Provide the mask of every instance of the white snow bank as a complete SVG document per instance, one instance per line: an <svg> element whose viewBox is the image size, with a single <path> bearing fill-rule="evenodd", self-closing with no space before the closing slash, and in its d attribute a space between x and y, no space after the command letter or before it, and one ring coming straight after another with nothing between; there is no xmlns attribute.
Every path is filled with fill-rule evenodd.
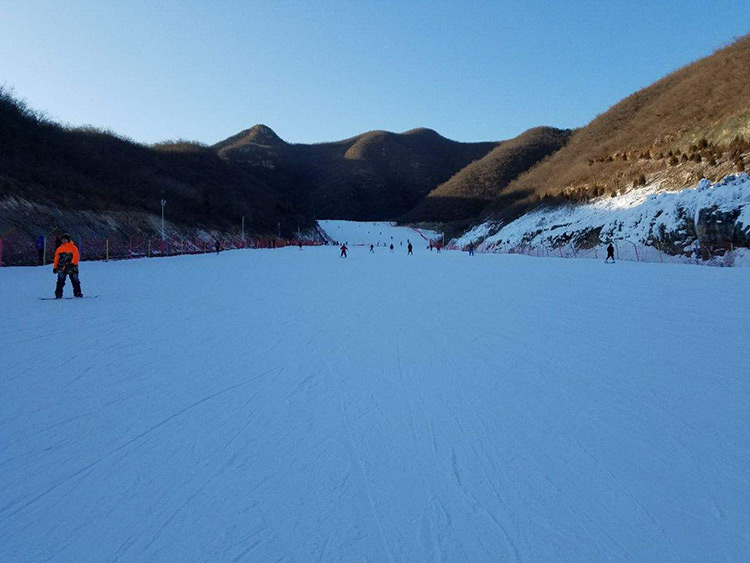
<svg viewBox="0 0 750 563"><path fill-rule="evenodd" d="M502 244L513 245L545 245L556 246L560 240L566 240L596 228L601 228L600 238L604 240L613 239L642 244L652 238L658 238L661 230L668 232L680 231L687 216L697 222L700 211L714 209L720 212L741 211L737 224L743 229L750 229L750 175L744 173L730 176L715 184L704 179L696 187L674 192L658 191L658 184L632 190L616 197L605 197L586 204L572 205L551 209L542 209L529 213L506 225L484 223L472 229L453 242L460 247L483 240L486 245Z"/></svg>
<svg viewBox="0 0 750 563"><path fill-rule="evenodd" d="M350 245L363 245L367 246L371 244L388 246L392 243L396 246L406 245L410 240L417 250L428 244L428 240L438 241L441 235L434 231L403 226L399 226L392 222L359 222L339 220L322 220L317 222L321 229L332 239L341 243L346 242Z"/></svg>

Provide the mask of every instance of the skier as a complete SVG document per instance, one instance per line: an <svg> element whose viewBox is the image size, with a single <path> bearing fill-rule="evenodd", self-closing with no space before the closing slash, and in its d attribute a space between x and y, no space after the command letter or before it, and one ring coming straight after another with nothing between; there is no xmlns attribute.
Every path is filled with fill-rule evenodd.
<svg viewBox="0 0 750 563"><path fill-rule="evenodd" d="M67 277L70 277L71 283L73 287L74 297L83 298L78 274L79 251L68 233L61 235L61 243L55 252L53 267L53 273L57 274L57 282L55 292L55 297L60 300L63 295L63 290Z"/></svg>
<svg viewBox="0 0 750 563"><path fill-rule="evenodd" d="M45 239L44 235L40 235L36 240L35 245L38 252L38 265L42 265L44 260L44 255Z"/></svg>
<svg viewBox="0 0 750 563"><path fill-rule="evenodd" d="M301 240L299 241L298 242L300 252L302 249L303 251L303 244Z"/></svg>
<svg viewBox="0 0 750 563"><path fill-rule="evenodd" d="M370 244L370 253L374 253L374 245L372 244Z"/></svg>
<svg viewBox="0 0 750 563"><path fill-rule="evenodd" d="M441 251L441 245L438 241L435 246L437 253L440 253Z"/></svg>
<svg viewBox="0 0 750 563"><path fill-rule="evenodd" d="M411 243L409 242L408 241L407 250L407 255L413 255L413 248Z"/></svg>
<svg viewBox="0 0 750 563"><path fill-rule="evenodd" d="M347 247L345 244L341 246L340 250L341 252L340 257L342 258L346 258L347 256Z"/></svg>
<svg viewBox="0 0 750 563"><path fill-rule="evenodd" d="M607 258L605 259L605 263L607 263L610 259L611 258L613 264L615 261L614 252L614 248L611 242L608 246L607 249Z"/></svg>
<svg viewBox="0 0 750 563"><path fill-rule="evenodd" d="M468 249L468 254L469 256L473 256L474 254L474 246L473 242L469 244Z"/></svg>
<svg viewBox="0 0 750 563"><path fill-rule="evenodd" d="M215 243L215 248L217 255L220 253L221 248L220 241L217 239Z"/></svg>
<svg viewBox="0 0 750 563"><path fill-rule="evenodd" d="M431 252L433 249L433 245L431 241L429 244L429 251Z"/></svg>
<svg viewBox="0 0 750 563"><path fill-rule="evenodd" d="M393 253L394 251L394 246L392 242L390 245L390 253Z"/></svg>

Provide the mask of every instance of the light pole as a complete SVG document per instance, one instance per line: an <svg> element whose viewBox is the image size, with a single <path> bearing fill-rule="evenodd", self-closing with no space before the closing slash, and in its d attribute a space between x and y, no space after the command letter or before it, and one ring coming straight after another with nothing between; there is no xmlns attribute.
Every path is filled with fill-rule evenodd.
<svg viewBox="0 0 750 563"><path fill-rule="evenodd" d="M277 228L278 234L279 240L280 238L280 222L279 222Z"/></svg>
<svg viewBox="0 0 750 563"><path fill-rule="evenodd" d="M162 238L164 242L165 240L165 220L164 209L166 204L166 200L162 198L161 203L161 222Z"/></svg>
<svg viewBox="0 0 750 563"><path fill-rule="evenodd" d="M245 248L245 216L242 216L242 238L243 246L241 247Z"/></svg>

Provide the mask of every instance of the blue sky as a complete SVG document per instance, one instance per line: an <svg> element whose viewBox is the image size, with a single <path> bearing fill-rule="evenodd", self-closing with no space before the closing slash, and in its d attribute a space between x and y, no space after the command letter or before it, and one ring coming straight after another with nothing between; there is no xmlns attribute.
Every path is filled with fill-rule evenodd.
<svg viewBox="0 0 750 563"><path fill-rule="evenodd" d="M373 129L401 131L427 126L460 141L505 139L536 125L580 127L625 96L750 31L750 1L727 1L591 2L482 1L216 2L0 1L0 84L15 89L16 95L60 122L105 127L144 143L185 137L211 144L256 123L266 123L289 142L320 142L340 139Z"/></svg>

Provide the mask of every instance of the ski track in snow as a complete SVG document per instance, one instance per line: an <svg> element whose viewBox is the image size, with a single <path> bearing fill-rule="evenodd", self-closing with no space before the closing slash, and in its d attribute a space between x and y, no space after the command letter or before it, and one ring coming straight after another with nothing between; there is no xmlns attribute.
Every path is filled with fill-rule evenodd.
<svg viewBox="0 0 750 563"><path fill-rule="evenodd" d="M741 562L750 555L750 357L746 351L750 328L750 270L630 263L604 268L599 262L426 251L413 232L388 225L384 235L413 239L416 251L355 248L342 260L334 247L230 252L154 260L81 264L83 290L101 297L82 301L38 301L53 289L54 278L46 268L0 269L2 364L0 384L0 561L103 562L495 562ZM365 238L372 226L328 222L351 239Z"/></svg>

